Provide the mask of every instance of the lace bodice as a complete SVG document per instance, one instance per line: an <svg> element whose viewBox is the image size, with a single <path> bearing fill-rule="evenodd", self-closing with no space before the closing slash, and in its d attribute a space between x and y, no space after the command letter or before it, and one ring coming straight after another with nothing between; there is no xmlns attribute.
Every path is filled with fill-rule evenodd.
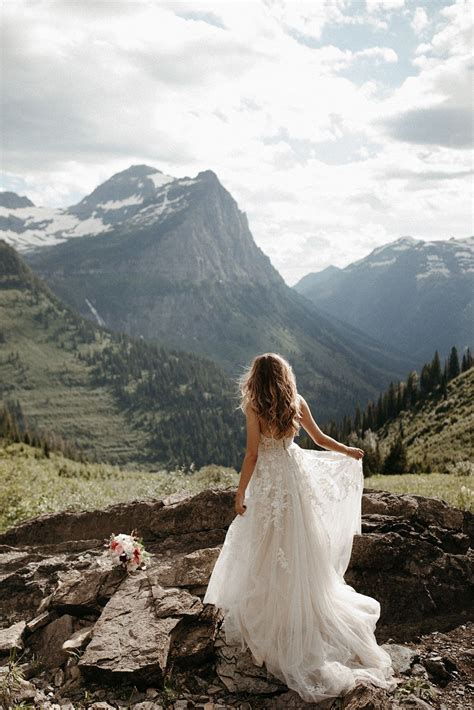
<svg viewBox="0 0 474 710"><path fill-rule="evenodd" d="M260 444L259 448L266 450L283 449L287 449L294 441L294 436L289 436L278 439L274 437L268 436L260 432Z"/></svg>

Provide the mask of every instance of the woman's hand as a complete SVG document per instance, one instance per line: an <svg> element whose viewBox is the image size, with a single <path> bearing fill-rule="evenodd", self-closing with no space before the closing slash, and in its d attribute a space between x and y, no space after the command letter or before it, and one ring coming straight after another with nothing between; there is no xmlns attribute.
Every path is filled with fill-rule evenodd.
<svg viewBox="0 0 474 710"><path fill-rule="evenodd" d="M365 452L361 449L356 447L347 447L346 452L347 455L358 460L359 459L360 459L364 456Z"/></svg>
<svg viewBox="0 0 474 710"><path fill-rule="evenodd" d="M235 498L235 509L236 513L240 515L244 514L245 511L247 506L246 506L244 502L244 498L245 494L239 491L237 491Z"/></svg>

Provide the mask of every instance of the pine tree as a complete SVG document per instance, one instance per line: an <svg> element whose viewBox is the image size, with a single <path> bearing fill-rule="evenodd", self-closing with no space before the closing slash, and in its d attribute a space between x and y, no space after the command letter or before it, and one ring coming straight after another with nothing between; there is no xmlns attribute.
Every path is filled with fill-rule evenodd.
<svg viewBox="0 0 474 710"><path fill-rule="evenodd" d="M357 404L354 422L354 428L357 433L360 434L362 427L362 415L361 410L359 404Z"/></svg>
<svg viewBox="0 0 474 710"><path fill-rule="evenodd" d="M410 408L414 406L417 400L418 396L418 376L415 370L411 371L407 378L405 392L406 407Z"/></svg>
<svg viewBox="0 0 474 710"><path fill-rule="evenodd" d="M431 366L429 363L425 363L422 368L420 376L420 394L422 399L425 399L432 389Z"/></svg>
<svg viewBox="0 0 474 710"><path fill-rule="evenodd" d="M433 358L431 364L430 373L431 371L431 389L436 388L440 384L442 375L441 368L440 360L438 350L436 350Z"/></svg>
<svg viewBox="0 0 474 710"><path fill-rule="evenodd" d="M448 362L448 380L454 379L456 377L460 374L460 367L457 349L454 345L451 350Z"/></svg>
<svg viewBox="0 0 474 710"><path fill-rule="evenodd" d="M407 464L407 455L405 446L402 438L399 433L384 462L383 471L386 474L401 474L406 472L408 467Z"/></svg>
<svg viewBox="0 0 474 710"><path fill-rule="evenodd" d="M472 367L473 361L472 355L471 354L469 346L464 354L463 352L461 371L464 372L468 370Z"/></svg>

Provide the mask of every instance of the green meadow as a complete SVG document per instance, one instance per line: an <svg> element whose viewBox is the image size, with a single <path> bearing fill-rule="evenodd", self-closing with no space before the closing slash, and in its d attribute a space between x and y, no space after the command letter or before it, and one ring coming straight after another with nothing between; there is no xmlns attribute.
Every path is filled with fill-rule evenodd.
<svg viewBox="0 0 474 710"><path fill-rule="evenodd" d="M51 452L48 458L42 450L20 443L0 446L0 532L33 516L64 510L80 510L102 508L110 504L141 498L158 498L184 491L194 494L207 488L221 488L238 485L239 475L235 469L210 464L192 472L182 470L133 471L102 463L82 463L68 459L58 453ZM465 509L473 510L473 476L460 473L422 473L398 475L376 475L365 479L365 487L388 490L397 493L410 493L443 499L450 504Z"/></svg>

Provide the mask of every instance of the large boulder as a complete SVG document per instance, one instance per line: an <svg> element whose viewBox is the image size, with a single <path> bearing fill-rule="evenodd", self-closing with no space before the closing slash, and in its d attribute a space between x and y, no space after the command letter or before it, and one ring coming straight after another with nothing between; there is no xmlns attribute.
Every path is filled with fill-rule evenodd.
<svg viewBox="0 0 474 710"><path fill-rule="evenodd" d="M217 691L239 697L239 693L271 698L270 707L297 707L295 696L238 649L226 646L221 630L221 611L201 602L210 576L234 513L234 488L223 490L207 490L193 496L183 494L160 500L133 501L99 510L75 513L71 511L37 517L0 534L0 668L11 648L30 650L53 675L61 693L79 692L83 684L109 686L119 680L142 690L165 687L170 673L192 678L198 694L203 694L199 683L214 682ZM453 629L469 619L472 588L472 515L434 499L364 490L362 509L362 534L355 537L346 581L359 591L379 599L382 613L376 629L376 638L401 656L407 669L414 657L393 643L415 640L420 634ZM113 563L105 547L111 532L130 532L137 528L152 556L147 568L128 573ZM383 693L359 690L346 699L345 707L385 707L388 701Z"/></svg>

